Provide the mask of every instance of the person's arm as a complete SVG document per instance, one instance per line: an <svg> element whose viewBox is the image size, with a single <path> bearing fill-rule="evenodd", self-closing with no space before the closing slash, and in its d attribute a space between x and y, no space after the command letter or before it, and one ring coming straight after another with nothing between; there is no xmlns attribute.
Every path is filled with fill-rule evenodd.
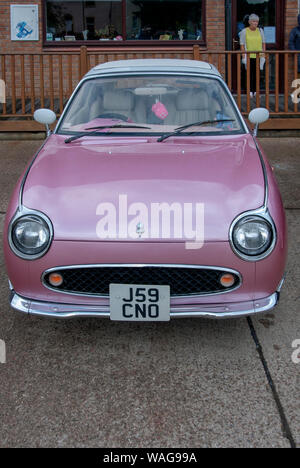
<svg viewBox="0 0 300 468"><path fill-rule="evenodd" d="M240 48L242 52L245 52L246 50L245 44L246 42L246 31L247 30L243 29L240 34ZM243 54L243 59L246 60L246 54Z"/></svg>
<svg viewBox="0 0 300 468"><path fill-rule="evenodd" d="M260 31L262 39L262 51L265 52L266 50L266 46L264 33L263 29L260 29Z"/></svg>
<svg viewBox="0 0 300 468"><path fill-rule="evenodd" d="M240 47L242 52L245 52L245 48L244 45L241 44ZM243 57L243 59L246 59L246 54L244 54Z"/></svg>

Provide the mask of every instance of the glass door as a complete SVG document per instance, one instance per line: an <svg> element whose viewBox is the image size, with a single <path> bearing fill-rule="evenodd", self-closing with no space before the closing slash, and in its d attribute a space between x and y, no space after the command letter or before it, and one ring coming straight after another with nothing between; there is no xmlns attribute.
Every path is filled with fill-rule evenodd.
<svg viewBox="0 0 300 468"><path fill-rule="evenodd" d="M267 50L279 50L284 48L284 0L232 0L232 50L239 50L239 35L242 29L249 26L248 20L248 16L253 13L260 17L259 27L263 29L265 37ZM274 55L270 55L269 64L269 81L270 91L274 90L275 84L275 59ZM236 90L237 76L237 62L235 58L232 62L233 89ZM241 84L242 90L245 91L245 70L242 66ZM264 90L264 70L261 74L261 90ZM283 70L283 66L279 66L280 74ZM283 82L280 78L279 82Z"/></svg>

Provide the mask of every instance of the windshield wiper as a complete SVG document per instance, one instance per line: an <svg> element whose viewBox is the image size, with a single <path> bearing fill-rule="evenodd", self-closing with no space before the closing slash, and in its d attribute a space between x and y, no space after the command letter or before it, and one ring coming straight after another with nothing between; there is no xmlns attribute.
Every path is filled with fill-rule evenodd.
<svg viewBox="0 0 300 468"><path fill-rule="evenodd" d="M143 128L148 129L152 127L147 127L143 126L128 124L130 125L119 124L115 124L113 125L106 125L94 127L87 128L86 130L93 130L117 128ZM65 140L65 143L69 143L84 136L106 135L109 132L103 132L99 133L98 131L88 132L85 131L78 134L70 137Z"/></svg>
<svg viewBox="0 0 300 468"><path fill-rule="evenodd" d="M207 124L213 124L223 122L231 122L235 120L233 119L219 119L217 120L211 120L196 122L188 124L183 126L177 127L174 131L167 134L165 134L158 138L157 142L161 142L171 136L177 135L182 133L182 131L190 127L195 126L201 126ZM192 132L188 132L187 135L190 135L191 133L195 133L193 130Z"/></svg>

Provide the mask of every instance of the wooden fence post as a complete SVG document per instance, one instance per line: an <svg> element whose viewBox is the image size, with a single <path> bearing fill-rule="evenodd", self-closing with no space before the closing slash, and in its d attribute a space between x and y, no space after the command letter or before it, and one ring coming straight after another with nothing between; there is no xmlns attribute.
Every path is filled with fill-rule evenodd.
<svg viewBox="0 0 300 468"><path fill-rule="evenodd" d="M87 47L85 46L81 46L80 49L80 78L82 78L87 72Z"/></svg>

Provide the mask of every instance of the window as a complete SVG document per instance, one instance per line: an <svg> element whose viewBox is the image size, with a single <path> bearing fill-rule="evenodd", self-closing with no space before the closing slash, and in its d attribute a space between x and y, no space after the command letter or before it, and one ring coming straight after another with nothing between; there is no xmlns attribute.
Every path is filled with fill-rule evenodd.
<svg viewBox="0 0 300 468"><path fill-rule="evenodd" d="M202 1L194 0L166 0L162 1L152 0L127 0L126 31L126 37L129 41L130 39L153 40L198 40L202 39Z"/></svg>
<svg viewBox="0 0 300 468"><path fill-rule="evenodd" d="M97 0L93 1L73 0L45 0L46 6L46 41L99 41L119 40L136 41L153 40L162 41L171 40L184 41L188 40L197 41L203 40L203 14L204 0Z"/></svg>
<svg viewBox="0 0 300 468"><path fill-rule="evenodd" d="M95 77L84 81L71 100L68 108L60 124L58 133L62 134L79 135L83 132L97 129L99 137L108 137L113 134L121 136L126 134L151 135L166 135L166 132L174 132L181 125L192 124L192 127L178 133L178 137L190 134L219 134L238 133L243 132L241 122L228 92L221 81L213 77L181 75L162 73L156 74L137 75L131 74L121 76L104 78ZM206 126L198 123L209 121Z"/></svg>
<svg viewBox="0 0 300 468"><path fill-rule="evenodd" d="M77 40L113 40L122 34L122 0L105 1L99 0L92 1L72 0L68 1L64 0L46 0L46 37L47 41Z"/></svg>

